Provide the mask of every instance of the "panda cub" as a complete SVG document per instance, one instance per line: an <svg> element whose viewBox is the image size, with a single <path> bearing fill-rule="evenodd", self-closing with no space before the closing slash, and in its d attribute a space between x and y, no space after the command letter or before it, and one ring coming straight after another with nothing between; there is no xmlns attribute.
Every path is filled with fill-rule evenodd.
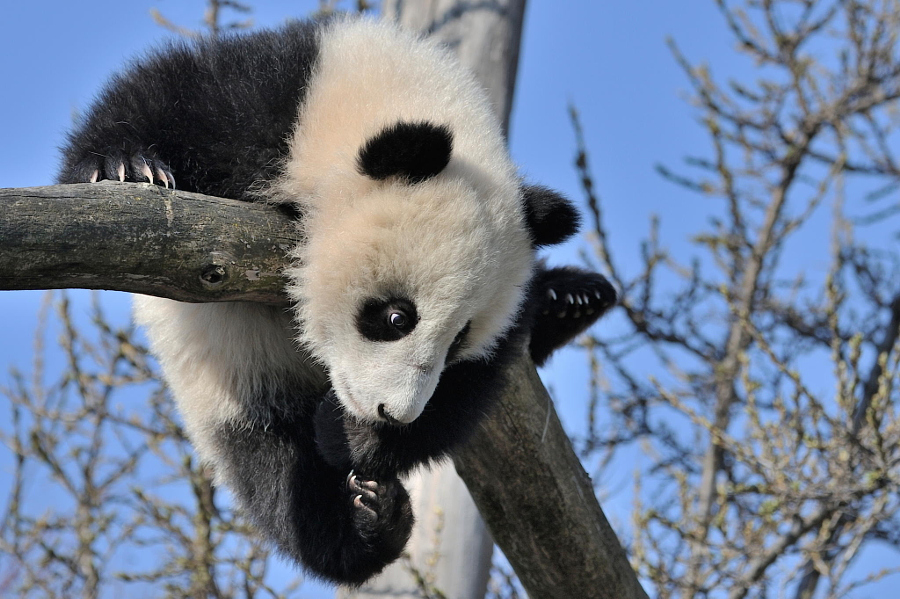
<svg viewBox="0 0 900 599"><path fill-rule="evenodd" d="M523 183L509 157L498 121L474 78L441 46L382 22L345 18L319 22L296 22L277 30L170 45L141 59L113 78L67 140L59 182L140 181L239 200L278 203L291 212L304 236L285 273L292 310L249 303L188 304L154 297L135 298L136 319L145 328L196 450L259 530L311 574L340 583L361 584L399 556L414 524L408 497L398 477L442 457L465 440L489 408L503 381L504 366L527 347L537 364L590 325L615 302L615 292L602 276L568 268L548 269L535 261L535 248L561 242L576 231L579 217L570 202L548 189Z"/></svg>

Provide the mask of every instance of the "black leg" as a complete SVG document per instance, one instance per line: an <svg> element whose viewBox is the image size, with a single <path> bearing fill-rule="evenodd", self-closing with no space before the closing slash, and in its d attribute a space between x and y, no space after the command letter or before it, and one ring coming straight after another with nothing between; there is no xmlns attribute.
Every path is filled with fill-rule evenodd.
<svg viewBox="0 0 900 599"><path fill-rule="evenodd" d="M313 575L339 583L354 585L361 584L399 557L411 533L413 518L408 494L395 476L373 480L363 475L340 470L325 463L315 449L311 413L296 420L270 423L266 426L224 425L215 433L220 462L217 466L252 522L268 538L274 540L280 551L299 562Z"/></svg>

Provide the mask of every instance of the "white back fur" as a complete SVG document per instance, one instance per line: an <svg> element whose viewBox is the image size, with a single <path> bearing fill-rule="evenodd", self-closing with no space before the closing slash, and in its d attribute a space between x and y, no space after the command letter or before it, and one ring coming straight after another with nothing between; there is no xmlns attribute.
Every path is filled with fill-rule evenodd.
<svg viewBox="0 0 900 599"><path fill-rule="evenodd" d="M168 384L197 451L206 461L216 454L210 444L216 428L224 422L240 423L255 419L254 409L288 413L297 408L290 403L297 397L277 395L279 391L301 388L325 393L327 382L324 372L293 340L293 324L290 313L280 308L249 303L220 303L192 304L154 297L135 295L134 310L137 323L147 329L153 354L157 356Z"/></svg>

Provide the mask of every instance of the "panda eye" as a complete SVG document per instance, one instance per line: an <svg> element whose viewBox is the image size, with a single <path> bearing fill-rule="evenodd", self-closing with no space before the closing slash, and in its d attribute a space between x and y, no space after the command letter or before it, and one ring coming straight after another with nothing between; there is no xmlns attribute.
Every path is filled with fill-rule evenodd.
<svg viewBox="0 0 900 599"><path fill-rule="evenodd" d="M370 298L364 302L357 315L357 329L362 336L371 341L382 342L395 341L406 336L414 329L418 322L418 317L415 306L412 302L404 298L395 297L390 299Z"/></svg>
<svg viewBox="0 0 900 599"><path fill-rule="evenodd" d="M396 328L402 330L406 328L408 324L409 320L405 313L401 310L395 310L389 313L388 319L389 323Z"/></svg>

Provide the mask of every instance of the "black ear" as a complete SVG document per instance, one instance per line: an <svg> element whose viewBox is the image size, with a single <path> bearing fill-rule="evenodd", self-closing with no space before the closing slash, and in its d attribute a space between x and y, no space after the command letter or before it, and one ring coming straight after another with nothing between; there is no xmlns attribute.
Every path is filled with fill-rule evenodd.
<svg viewBox="0 0 900 599"><path fill-rule="evenodd" d="M400 176L412 183L417 183L428 179L440 173L448 164L452 150L452 133L447 126L437 126L427 122L414 123L406 122L399 122L386 128L366 142L359 152L358 165L360 173L377 180L382 180L392 176Z"/></svg>
<svg viewBox="0 0 900 599"><path fill-rule="evenodd" d="M570 201L558 193L545 187L533 185L523 185L522 194L526 220L535 247L558 244L575 234L580 226L580 217L577 211Z"/></svg>

